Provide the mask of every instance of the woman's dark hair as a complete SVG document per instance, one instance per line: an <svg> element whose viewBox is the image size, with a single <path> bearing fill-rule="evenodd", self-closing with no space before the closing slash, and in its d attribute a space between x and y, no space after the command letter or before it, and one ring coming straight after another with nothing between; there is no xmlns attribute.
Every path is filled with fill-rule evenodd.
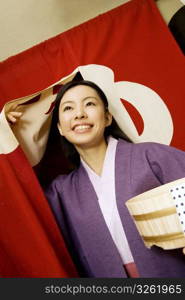
<svg viewBox="0 0 185 300"><path fill-rule="evenodd" d="M80 80L75 80L78 79L77 76L75 79L63 85L59 91L55 100L55 105L53 111L52 121L48 143L52 143L51 139L56 138L57 134L64 153L64 154L70 161L73 165L74 167L78 167L80 163L80 157L77 151L73 145L63 136L60 135L57 126L57 124L59 120L59 108L61 100L66 92L70 89L77 86L81 85L88 86L94 89L97 93L101 99L104 105L106 111L107 109L108 111L108 103L107 98L103 91L93 82L84 80L80 78ZM112 136L117 139L121 138L122 139L129 141L127 142L131 142L131 141L121 130L114 119L114 117L111 124L111 125L105 128L105 130L104 135L107 140L108 136Z"/></svg>

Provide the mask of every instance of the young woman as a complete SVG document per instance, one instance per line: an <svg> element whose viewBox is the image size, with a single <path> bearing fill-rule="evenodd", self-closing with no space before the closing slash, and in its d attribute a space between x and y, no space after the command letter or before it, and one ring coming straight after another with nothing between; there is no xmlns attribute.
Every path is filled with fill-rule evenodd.
<svg viewBox="0 0 185 300"><path fill-rule="evenodd" d="M180 178L185 177L185 153L175 148L155 143L142 143L136 144L132 143L122 133L108 110L108 102L102 90L92 82L83 80L79 81L72 81L63 86L57 96L52 119L57 123L64 151L75 167L69 175L59 175L50 185L46 191L46 195L79 272L82 277L185 277L185 263L183 254L181 249L175 250L163 250L157 247L146 248L124 203L129 199L137 195L160 185ZM12 116L16 118L20 116L10 113L8 120Z"/></svg>

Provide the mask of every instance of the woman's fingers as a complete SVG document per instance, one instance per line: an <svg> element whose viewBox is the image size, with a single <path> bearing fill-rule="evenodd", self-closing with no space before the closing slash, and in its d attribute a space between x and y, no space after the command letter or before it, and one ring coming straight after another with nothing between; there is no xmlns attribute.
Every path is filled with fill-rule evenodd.
<svg viewBox="0 0 185 300"><path fill-rule="evenodd" d="M183 248L182 251L185 256L185 248Z"/></svg>
<svg viewBox="0 0 185 300"><path fill-rule="evenodd" d="M16 123L17 122L17 118L18 119L22 116L22 112L17 112L13 111L8 113L7 112L6 118L7 116L7 120L13 123Z"/></svg>

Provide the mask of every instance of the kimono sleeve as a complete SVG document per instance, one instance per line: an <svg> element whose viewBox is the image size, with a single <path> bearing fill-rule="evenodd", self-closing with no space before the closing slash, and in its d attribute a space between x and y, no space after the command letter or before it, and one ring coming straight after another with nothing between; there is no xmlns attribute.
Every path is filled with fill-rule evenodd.
<svg viewBox="0 0 185 300"><path fill-rule="evenodd" d="M66 245L72 258L79 275L82 277L86 276L86 269L84 272L82 260L85 259L83 253L83 251L78 243L77 239L74 238L75 234L74 234L73 230L68 221L68 213L66 212L64 202L62 198L62 186L64 182L64 179L66 175L62 175L58 177L46 188L44 192L47 199L52 210L60 230L63 237L66 243ZM78 252L80 252L82 256L82 258L79 256ZM88 274L92 274L90 270L88 270ZM74 244L73 237L77 243L75 244Z"/></svg>
<svg viewBox="0 0 185 300"><path fill-rule="evenodd" d="M60 229L65 238L67 237L67 234L65 222L65 216L63 210L62 203L61 194L57 187L58 181L61 181L60 184L62 184L61 176L60 177L56 177L58 178L54 180L53 181L44 191L45 196L48 201L49 204L57 222Z"/></svg>
<svg viewBox="0 0 185 300"><path fill-rule="evenodd" d="M148 146L146 152L146 156L153 172L160 182L163 184L185 177L185 152L176 148L162 144L154 143L148 143Z"/></svg>

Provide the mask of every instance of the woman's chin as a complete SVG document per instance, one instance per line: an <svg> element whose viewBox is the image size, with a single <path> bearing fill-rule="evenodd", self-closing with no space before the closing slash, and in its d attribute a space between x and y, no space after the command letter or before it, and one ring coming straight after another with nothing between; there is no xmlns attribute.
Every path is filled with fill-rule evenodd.
<svg viewBox="0 0 185 300"><path fill-rule="evenodd" d="M75 146L84 148L95 146L102 143L100 142L104 140L104 135L95 131L93 133L91 129L91 131L83 132L73 132L73 134L71 135L65 136L67 140Z"/></svg>

